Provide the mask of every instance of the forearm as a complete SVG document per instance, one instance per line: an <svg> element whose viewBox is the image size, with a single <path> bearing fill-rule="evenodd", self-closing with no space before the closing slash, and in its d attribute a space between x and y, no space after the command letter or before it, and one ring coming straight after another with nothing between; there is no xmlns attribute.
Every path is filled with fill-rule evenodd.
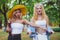
<svg viewBox="0 0 60 40"><path fill-rule="evenodd" d="M29 23L29 25L33 26L31 27L39 28L45 30L47 30L47 28L43 28L42 26L34 24L35 23Z"/></svg>
<svg viewBox="0 0 60 40"><path fill-rule="evenodd" d="M38 25L37 25L34 23L26 21L25 23L32 26L33 27L38 28L42 28L40 29L46 30L48 28L43 28L42 26Z"/></svg>
<svg viewBox="0 0 60 40"><path fill-rule="evenodd" d="M39 25L35 25L36 28L41 28L39 29L47 30L47 28L45 26L43 29L43 27Z"/></svg>

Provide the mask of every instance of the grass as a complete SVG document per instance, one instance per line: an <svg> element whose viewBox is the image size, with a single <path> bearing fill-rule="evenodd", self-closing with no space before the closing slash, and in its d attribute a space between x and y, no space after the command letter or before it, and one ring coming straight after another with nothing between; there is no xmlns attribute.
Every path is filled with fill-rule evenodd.
<svg viewBox="0 0 60 40"><path fill-rule="evenodd" d="M9 33L3 32L5 31L0 30L0 40L7 40L8 34ZM60 40L60 32L57 32L55 33L50 36L51 40ZM30 36L25 33L27 32L23 32L22 35L22 40L33 40L30 38L28 37Z"/></svg>
<svg viewBox="0 0 60 40"><path fill-rule="evenodd" d="M50 36L51 40L60 40L60 32L57 32L55 33Z"/></svg>

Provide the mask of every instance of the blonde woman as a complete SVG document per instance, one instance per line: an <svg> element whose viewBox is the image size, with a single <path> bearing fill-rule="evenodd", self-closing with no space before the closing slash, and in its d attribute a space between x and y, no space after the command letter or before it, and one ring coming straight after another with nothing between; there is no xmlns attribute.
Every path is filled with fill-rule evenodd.
<svg viewBox="0 0 60 40"><path fill-rule="evenodd" d="M32 22L41 27L39 28L36 27L36 32L37 34L35 38L32 39L34 40L48 40L47 37L46 33L47 27L48 24L49 26L49 21L48 17L45 12L44 7L42 4L38 3L37 2L34 6L34 14L32 18Z"/></svg>

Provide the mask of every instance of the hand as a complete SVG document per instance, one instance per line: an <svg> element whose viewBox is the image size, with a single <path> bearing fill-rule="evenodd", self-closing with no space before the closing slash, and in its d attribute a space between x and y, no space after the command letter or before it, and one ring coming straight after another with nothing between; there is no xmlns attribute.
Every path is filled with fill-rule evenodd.
<svg viewBox="0 0 60 40"><path fill-rule="evenodd" d="M11 28L7 27L6 30L6 32L10 32L11 30Z"/></svg>

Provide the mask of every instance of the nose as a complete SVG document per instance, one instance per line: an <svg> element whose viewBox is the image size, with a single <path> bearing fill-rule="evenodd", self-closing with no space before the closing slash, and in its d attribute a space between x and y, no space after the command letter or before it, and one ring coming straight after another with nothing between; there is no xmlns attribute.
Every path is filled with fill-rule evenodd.
<svg viewBox="0 0 60 40"><path fill-rule="evenodd" d="M39 11L40 13L40 10Z"/></svg>
<svg viewBox="0 0 60 40"><path fill-rule="evenodd" d="M16 15L20 15L21 14L17 12Z"/></svg>

